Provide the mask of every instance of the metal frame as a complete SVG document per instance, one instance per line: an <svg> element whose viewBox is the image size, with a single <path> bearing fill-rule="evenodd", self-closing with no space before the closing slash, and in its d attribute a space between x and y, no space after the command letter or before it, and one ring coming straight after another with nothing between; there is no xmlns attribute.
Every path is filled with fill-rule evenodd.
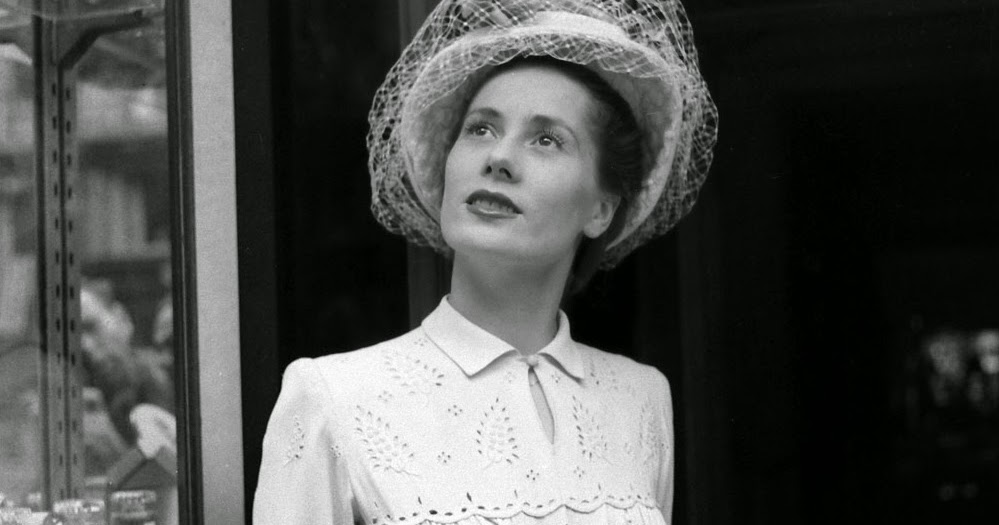
<svg viewBox="0 0 999 525"><path fill-rule="evenodd" d="M78 146L75 138L76 94L76 64L93 42L103 34L139 26L146 22L140 13L92 18L84 21L65 21L33 17L32 26L34 38L32 51L36 78L36 174L38 191L39 249L39 283L43 338L41 348L43 359L41 374L41 390L46 393L42 408L46 474L42 505L48 509L56 500L80 497L84 485L83 444L80 339L77 327L80 316L80 304L77 294L81 279L80 268L76 261L77 234L74 230L74 220L77 214L74 193L78 178Z"/></svg>
<svg viewBox="0 0 999 525"><path fill-rule="evenodd" d="M195 439L200 447L200 471L190 473L201 478L200 512L202 522L221 525L244 523L244 495L238 276L237 268L235 152L232 22L232 2L228 0L189 0L185 16L190 48L199 52L190 54L190 117L183 126L190 126L191 182L188 189L193 197L193 232L189 240L195 249L183 263L192 266L191 256L196 254L196 264L190 277L196 281L195 295L197 311L189 310L197 326L199 415L196 420L203 430Z"/></svg>
<svg viewBox="0 0 999 525"><path fill-rule="evenodd" d="M200 397L197 343L197 306L195 282L195 250L191 104L189 9L187 0L171 0L166 3L166 28L168 104L168 139L169 183L171 218L171 260L173 291L173 310L175 358L174 375L176 399L178 466L178 522L191 525L204 523L202 505Z"/></svg>

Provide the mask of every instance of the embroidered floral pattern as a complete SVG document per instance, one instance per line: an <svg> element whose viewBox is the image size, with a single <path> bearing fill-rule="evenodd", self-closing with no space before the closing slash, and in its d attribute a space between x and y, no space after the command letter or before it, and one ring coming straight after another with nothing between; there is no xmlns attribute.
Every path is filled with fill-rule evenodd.
<svg viewBox="0 0 999 525"><path fill-rule="evenodd" d="M384 354L386 367L393 377L408 393L429 395L434 388L442 386L445 375L438 370L424 363L418 358L395 351L388 351Z"/></svg>
<svg viewBox="0 0 999 525"><path fill-rule="evenodd" d="M448 407L447 411L451 416L457 417L461 415L464 411L460 406L456 404L452 404L452 405Z"/></svg>
<svg viewBox="0 0 999 525"><path fill-rule="evenodd" d="M526 478L532 482L536 481L539 475L539 473L533 469L530 469L526 474Z"/></svg>
<svg viewBox="0 0 999 525"><path fill-rule="evenodd" d="M389 424L358 405L358 414L355 419L357 425L355 429L365 446L369 461L375 470L386 470L415 476L417 474L412 467L414 456L409 447L399 436L392 433Z"/></svg>
<svg viewBox="0 0 999 525"><path fill-rule="evenodd" d="M617 367L612 364L610 359L603 355L599 355L590 360L589 378L595 386L616 391L620 390L620 382L617 372Z"/></svg>
<svg viewBox="0 0 999 525"><path fill-rule="evenodd" d="M382 403L387 403L393 399L393 394L387 390L383 390L378 396L379 401L384 402Z"/></svg>
<svg viewBox="0 0 999 525"><path fill-rule="evenodd" d="M441 451L437 456L437 461L442 465L447 465L452 459L451 455L444 451Z"/></svg>
<svg viewBox="0 0 999 525"><path fill-rule="evenodd" d="M656 408L651 399L647 399L643 404L641 409L640 420L639 437L641 449L645 452L645 459L648 460L654 459L658 453L662 450L664 443L658 428L655 412Z"/></svg>
<svg viewBox="0 0 999 525"><path fill-rule="evenodd" d="M583 454L587 459L591 460L595 457L607 459L606 455L608 450L608 442L598 419L588 408L584 406L580 400L573 396L573 410L572 415L576 425L578 443Z"/></svg>
<svg viewBox="0 0 999 525"><path fill-rule="evenodd" d="M306 436L300 418L296 415L293 420L294 426L292 433L291 441L285 452L285 460L284 464L287 464L294 460L301 459L304 453Z"/></svg>
<svg viewBox="0 0 999 525"><path fill-rule="evenodd" d="M577 465L573 471L573 474L577 476L577 478L578 478L582 479L586 473L585 469Z"/></svg>
<svg viewBox="0 0 999 525"><path fill-rule="evenodd" d="M518 446L506 407L501 404L498 398L483 414L477 433L476 441L479 454L486 458L488 466L497 463L505 462L510 464L519 459L517 452Z"/></svg>
<svg viewBox="0 0 999 525"><path fill-rule="evenodd" d="M339 443L335 443L330 447L333 458L339 459L343 457L344 455L342 447Z"/></svg>

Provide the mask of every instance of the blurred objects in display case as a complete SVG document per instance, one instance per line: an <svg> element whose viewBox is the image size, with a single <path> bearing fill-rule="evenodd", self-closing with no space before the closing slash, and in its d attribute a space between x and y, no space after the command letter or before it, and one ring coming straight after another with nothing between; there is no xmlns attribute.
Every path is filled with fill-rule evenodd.
<svg viewBox="0 0 999 525"><path fill-rule="evenodd" d="M106 525L106 509L105 504L102 500L88 499L71 499L56 502L53 506L53 512L62 516L67 525Z"/></svg>
<svg viewBox="0 0 999 525"><path fill-rule="evenodd" d="M914 389L913 395L908 396L912 404L909 411L915 418L914 423L954 429L994 420L999 416L999 330L989 329L970 331L945 330L931 332L923 339L916 365L916 381L910 388Z"/></svg>
<svg viewBox="0 0 999 525"><path fill-rule="evenodd" d="M76 524L107 523L118 508L118 524L147 512L145 523L177 523L177 446L172 309L171 218L165 29L162 0L0 0L0 489L5 507L30 508L32 520L49 511L48 521ZM75 59L35 68L31 43L52 44L87 33ZM39 91L37 68L66 84ZM36 152L49 141L57 145L52 159L65 159L54 166ZM37 106L37 95L51 93L61 101L56 108ZM42 246L64 246L66 257L47 258ZM59 214L43 229L39 210ZM40 28L57 37L49 41L31 32ZM32 15L54 24L31 24ZM36 133L36 122L44 122L43 133Z"/></svg>
<svg viewBox="0 0 999 525"><path fill-rule="evenodd" d="M0 0L0 10L4 10L24 14L34 14L50 20L74 20L92 18L100 16L131 13L137 11L152 11L163 10L164 0Z"/></svg>
<svg viewBox="0 0 999 525"><path fill-rule="evenodd" d="M6 0L0 0L0 31L12 29L23 28L29 26L31 22L31 18L28 12L16 10L6 3Z"/></svg>
<svg viewBox="0 0 999 525"><path fill-rule="evenodd" d="M41 350L40 313L38 302L38 237L34 158L34 83L35 73L29 54L31 49L3 42L0 46L0 491L3 495L3 509L37 507L34 496L41 488L45 476L42 464L44 445L42 418L43 399L40 389ZM0 4L0 24L7 24L19 15ZM12 523L22 519L23 511L10 510L5 517ZM4 31L0 35L7 36L12 33Z"/></svg>
<svg viewBox="0 0 999 525"><path fill-rule="evenodd" d="M156 492L147 490L133 490L129 491L117 491L110 496L110 525L155 525L157 518L156 506L157 502Z"/></svg>
<svg viewBox="0 0 999 525"><path fill-rule="evenodd" d="M919 332L907 357L905 387L905 429L899 442L898 472L901 484L923 497L928 497L937 504L933 515L957 519L963 516L971 518L999 510L999 330L992 328L957 329L937 328Z"/></svg>

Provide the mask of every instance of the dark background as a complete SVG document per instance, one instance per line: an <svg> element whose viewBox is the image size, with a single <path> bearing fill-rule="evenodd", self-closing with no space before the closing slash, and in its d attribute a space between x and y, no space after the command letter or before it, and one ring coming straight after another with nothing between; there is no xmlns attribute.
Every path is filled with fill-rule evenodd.
<svg viewBox="0 0 999 525"><path fill-rule="evenodd" d="M672 381L677 413L678 471L676 524L992 523L999 512L999 424L954 428L919 426L906 417L904 398L915 380L910 365L925 337L937 330L999 328L999 100L999 2L986 0L839 2L692 0L686 3L696 34L704 75L720 109L720 134L714 164L696 209L677 230L637 251L612 273L601 275L570 307L574 337L660 367ZM280 384L281 371L292 359L364 347L409 329L413 284L407 259L428 257L408 250L403 240L382 231L371 216L364 141L370 97L399 53L401 33L409 31L429 1L242 0L234 3L241 302L247 502L252 502L263 432Z"/></svg>

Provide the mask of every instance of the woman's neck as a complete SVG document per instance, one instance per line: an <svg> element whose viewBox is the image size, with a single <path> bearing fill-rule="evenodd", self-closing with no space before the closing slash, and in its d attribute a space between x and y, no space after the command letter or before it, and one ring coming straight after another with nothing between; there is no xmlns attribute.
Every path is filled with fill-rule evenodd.
<svg viewBox="0 0 999 525"><path fill-rule="evenodd" d="M510 268L494 264L478 264L456 255L452 275L449 302L458 312L477 325L511 345L524 354L533 354L548 344L558 331L558 312L568 273L568 264L561 264L548 268L525 271L522 267Z"/></svg>

